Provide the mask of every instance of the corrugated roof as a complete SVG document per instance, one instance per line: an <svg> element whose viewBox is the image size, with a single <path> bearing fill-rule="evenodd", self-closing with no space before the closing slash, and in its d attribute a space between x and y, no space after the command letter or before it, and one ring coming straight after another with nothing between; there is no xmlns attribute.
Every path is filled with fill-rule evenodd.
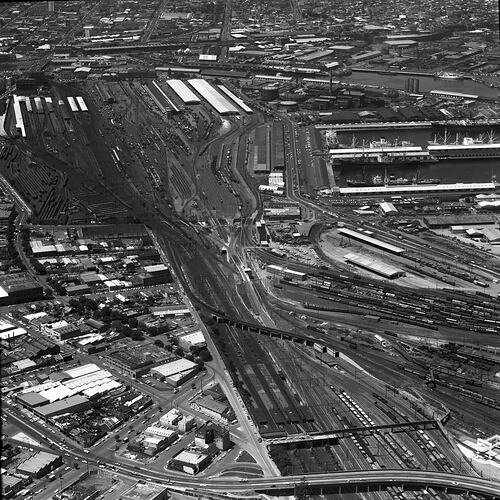
<svg viewBox="0 0 500 500"><path fill-rule="evenodd" d="M196 363L186 359L182 358L156 367L151 370L156 372L165 377L170 377L175 375L186 371L191 370L197 367Z"/></svg>
<svg viewBox="0 0 500 500"><path fill-rule="evenodd" d="M211 85L206 81L202 79L191 79L187 81L209 104L215 108L218 113L223 114L238 114L238 110L235 105L232 104L224 97Z"/></svg>
<svg viewBox="0 0 500 500"><path fill-rule="evenodd" d="M201 102L200 100L183 81L176 79L171 79L166 82L168 85L185 104L197 104Z"/></svg>
<svg viewBox="0 0 500 500"><path fill-rule="evenodd" d="M95 364L92 363L88 364L73 368L65 371L65 372L68 376L72 378L76 378L84 375L99 371L101 369Z"/></svg>
<svg viewBox="0 0 500 500"><path fill-rule="evenodd" d="M348 237L351 237L365 242L371 245L390 251L394 253L401 253L405 251L404 249L377 239L355 231L345 228L339 229L339 233Z"/></svg>
<svg viewBox="0 0 500 500"><path fill-rule="evenodd" d="M21 472L25 472L29 474L35 474L43 468L50 464L60 457L57 455L42 451L40 451L20 464L16 469Z"/></svg>
<svg viewBox="0 0 500 500"><path fill-rule="evenodd" d="M375 259L358 254L352 253L347 254L343 257L347 261L355 264L367 269L371 270L388 278L392 278L405 273L403 270L391 265L382 262Z"/></svg>

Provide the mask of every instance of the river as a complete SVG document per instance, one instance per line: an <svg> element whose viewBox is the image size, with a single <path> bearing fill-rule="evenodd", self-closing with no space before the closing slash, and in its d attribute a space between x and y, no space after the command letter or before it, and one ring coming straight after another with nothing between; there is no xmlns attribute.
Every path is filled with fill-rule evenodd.
<svg viewBox="0 0 500 500"><path fill-rule="evenodd" d="M459 80L453 80L439 79L427 76L419 76L399 74L380 74L375 72L359 71L355 71L349 76L341 77L340 81L346 83L355 83L404 90L407 79L411 77L419 79L419 92L428 92L432 90L450 91L476 95L482 98L496 99L500 98L500 88L492 88L484 84L467 79ZM497 83L500 83L500 77L496 77Z"/></svg>

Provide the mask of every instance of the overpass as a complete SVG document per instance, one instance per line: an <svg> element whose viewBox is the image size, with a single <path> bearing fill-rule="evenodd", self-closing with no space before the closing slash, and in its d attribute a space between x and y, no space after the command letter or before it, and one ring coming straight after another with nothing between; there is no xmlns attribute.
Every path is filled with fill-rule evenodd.
<svg viewBox="0 0 500 500"><path fill-rule="evenodd" d="M227 494L231 497L248 499L248 491L265 492L273 496L292 495L297 484L305 484L308 492L311 491L339 493L351 491L378 491L389 486L400 486L408 488L417 488L430 487L452 492L472 493L484 496L492 500L500 500L500 481L492 481L477 477L472 477L435 471L409 470L366 470L274 477L263 477L244 479L228 477L224 478L194 477L174 471L153 471L110 458L106 460L107 466L114 466L114 471L134 478L152 481L166 487L191 489L205 497L214 492ZM26 431L42 442L49 442L53 448L58 447L62 455L69 460L85 460L91 465L97 467L100 458L91 451L86 453L76 448L69 448L66 444L58 442L55 436L47 436L45 430L35 423L27 423L7 409L8 415Z"/></svg>
<svg viewBox="0 0 500 500"><path fill-rule="evenodd" d="M356 435L371 435L375 432L412 430L413 431L421 429L424 430L430 430L439 428L439 423L435 420L422 420L424 421L406 422L369 426L347 428L312 434L299 434L282 437L266 439L266 444L271 445L288 445L293 444L300 445L302 444L311 446L318 445L322 445L336 442L338 438Z"/></svg>
<svg viewBox="0 0 500 500"><path fill-rule="evenodd" d="M224 312L218 311L203 302L203 307L207 309L212 313L212 318L218 322L241 329L245 331L253 332L258 334L280 339L290 341L312 347L320 352L327 353L335 357L339 357L339 352L333 349L330 343L326 340L318 339L310 335L303 333L290 332L269 327L262 325L228 317Z"/></svg>
<svg viewBox="0 0 500 500"><path fill-rule="evenodd" d="M296 486L302 486L308 494L334 494L354 492L378 491L395 486L411 489L431 487L449 493L472 493L482 495L490 499L500 499L500 482L479 478L441 472L416 470L369 470L363 471L339 472L323 474L314 474L306 476L294 476L274 478L263 478L246 482L255 491L277 496L284 495L293 495Z"/></svg>

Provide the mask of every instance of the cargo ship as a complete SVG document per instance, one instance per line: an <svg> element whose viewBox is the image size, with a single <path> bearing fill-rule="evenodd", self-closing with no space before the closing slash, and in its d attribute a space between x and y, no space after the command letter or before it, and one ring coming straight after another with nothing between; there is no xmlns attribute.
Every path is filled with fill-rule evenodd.
<svg viewBox="0 0 500 500"><path fill-rule="evenodd" d="M500 158L500 141L496 140L490 135L490 140L486 141L481 138L464 137L460 143L457 138L456 143L447 144L445 139L444 144L440 144L436 141L430 142L427 149L430 154L437 159L463 159Z"/></svg>
<svg viewBox="0 0 500 500"><path fill-rule="evenodd" d="M434 77L438 79L455 80L460 80L464 79L464 75L457 73L450 72L446 72L442 71L443 72L438 72L434 74Z"/></svg>
<svg viewBox="0 0 500 500"><path fill-rule="evenodd" d="M430 152L425 150L420 146L415 146L409 142L403 142L400 144L392 144L383 137L378 141L371 141L368 146L345 148L343 147L330 149L331 159L334 164L350 164L364 166L370 165L379 166L393 166L412 165L426 163L435 163L437 160Z"/></svg>

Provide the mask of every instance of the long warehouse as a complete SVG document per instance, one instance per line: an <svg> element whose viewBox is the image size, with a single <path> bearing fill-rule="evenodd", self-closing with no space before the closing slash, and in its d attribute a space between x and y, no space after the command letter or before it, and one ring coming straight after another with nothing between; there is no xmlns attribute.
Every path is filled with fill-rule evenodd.
<svg viewBox="0 0 500 500"><path fill-rule="evenodd" d="M88 111L88 108L82 96L77 96L76 99L77 102L81 110L81 111L85 112Z"/></svg>
<svg viewBox="0 0 500 500"><path fill-rule="evenodd" d="M169 86L185 104L198 104L202 101L189 89L185 83L180 80L175 79L167 80Z"/></svg>
<svg viewBox="0 0 500 500"><path fill-rule="evenodd" d="M471 192L494 191L496 188L495 183L491 182L485 183L460 183L450 184L428 185L395 185L381 186L359 187L340 187L339 191L341 195L380 195L396 193L404 194L415 193L429 194L433 193L452 192L456 191L461 192Z"/></svg>
<svg viewBox="0 0 500 500"><path fill-rule="evenodd" d="M70 96L68 96L67 99L67 101L70 107L72 112L78 112L79 110L79 108L77 106L74 98Z"/></svg>
<svg viewBox="0 0 500 500"><path fill-rule="evenodd" d="M165 101L173 112L178 113L179 109L173 102L165 93L161 87L154 81L152 83L154 87ZM190 93L189 89L187 89Z"/></svg>
<svg viewBox="0 0 500 500"><path fill-rule="evenodd" d="M242 109L247 113L253 113L253 110L248 106L245 103L242 99L237 96L223 85L218 85L219 89L228 97Z"/></svg>
<svg viewBox="0 0 500 500"><path fill-rule="evenodd" d="M191 79L187 81L220 115L235 114L239 114L238 109L224 97L211 85L206 81L202 79Z"/></svg>
<svg viewBox="0 0 500 500"><path fill-rule="evenodd" d="M343 257L347 262L355 265L389 279L393 279L404 276L406 273L401 269L374 259L373 258L353 253L349 253Z"/></svg>
<svg viewBox="0 0 500 500"><path fill-rule="evenodd" d="M380 248L380 249L388 251L392 253L400 254L406 251L404 249L377 239L355 231L346 228L342 228L338 230L340 234L349 238L351 238L366 244Z"/></svg>

